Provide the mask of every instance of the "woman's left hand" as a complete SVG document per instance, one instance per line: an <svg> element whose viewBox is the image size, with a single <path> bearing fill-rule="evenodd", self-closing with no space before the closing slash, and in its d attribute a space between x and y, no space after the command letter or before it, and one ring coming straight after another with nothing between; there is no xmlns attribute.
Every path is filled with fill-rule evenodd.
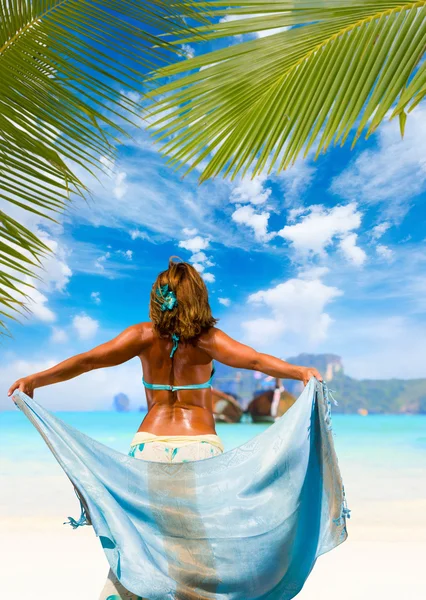
<svg viewBox="0 0 426 600"><path fill-rule="evenodd" d="M301 380L302 380L304 385L306 386L309 381L312 377L316 377L315 378L322 383L323 379L321 375L317 369L309 367L300 367L302 371L302 375Z"/></svg>
<svg viewBox="0 0 426 600"><path fill-rule="evenodd" d="M19 379L12 384L8 391L8 396L11 396L15 390L19 390L23 392L32 399L35 387L35 383L32 377L29 376Z"/></svg>

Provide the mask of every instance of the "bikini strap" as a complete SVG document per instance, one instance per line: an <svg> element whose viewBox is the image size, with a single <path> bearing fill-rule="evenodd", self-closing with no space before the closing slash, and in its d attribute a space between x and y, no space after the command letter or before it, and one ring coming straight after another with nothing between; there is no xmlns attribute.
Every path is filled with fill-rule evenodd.
<svg viewBox="0 0 426 600"><path fill-rule="evenodd" d="M172 358L178 347L178 344L180 339L178 335L174 333L172 334L173 346L170 354L170 358Z"/></svg>

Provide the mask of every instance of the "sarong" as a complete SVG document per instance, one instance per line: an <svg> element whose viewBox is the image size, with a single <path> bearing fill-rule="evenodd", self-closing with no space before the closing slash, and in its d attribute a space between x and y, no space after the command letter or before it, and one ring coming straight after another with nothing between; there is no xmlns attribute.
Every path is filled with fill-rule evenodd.
<svg viewBox="0 0 426 600"><path fill-rule="evenodd" d="M145 432L137 432L131 443L128 455L138 459L166 463L179 463L210 458L224 452L223 444L218 436L209 434L205 435L183 436L158 436ZM107 579L98 600L150 600L136 595L125 589L110 568Z"/></svg>
<svg viewBox="0 0 426 600"><path fill-rule="evenodd" d="M44 409L35 401L19 391L13 394L14 401L39 431L75 487L81 503L80 520L69 518L70 525L76 527L90 523L99 539L113 573L125 589L140 597L154 600L289 600L299 593L319 556L337 546L347 538L346 519L349 515L334 446L331 425L331 405L326 386L312 378L296 402L267 429L239 447L205 460L167 464L142 460L118 452L78 431Z"/></svg>

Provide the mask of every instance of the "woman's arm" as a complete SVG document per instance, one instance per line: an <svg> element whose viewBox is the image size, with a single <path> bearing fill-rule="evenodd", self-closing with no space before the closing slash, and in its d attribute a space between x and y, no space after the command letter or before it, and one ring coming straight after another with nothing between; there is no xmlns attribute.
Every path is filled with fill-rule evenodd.
<svg viewBox="0 0 426 600"><path fill-rule="evenodd" d="M70 379L97 368L116 366L123 363L138 355L144 347L144 330L141 324L130 326L115 338L88 351L74 356L48 369L17 380L9 389L8 393L9 397L17 388L32 397L34 389Z"/></svg>
<svg viewBox="0 0 426 600"><path fill-rule="evenodd" d="M212 328L208 334L200 339L200 345L213 359L232 367L256 370L277 378L301 380L306 385L311 377L315 377L322 382L322 377L316 369L307 367L293 365L289 363L270 355L258 352L249 346L240 343L229 336L221 330L217 328Z"/></svg>

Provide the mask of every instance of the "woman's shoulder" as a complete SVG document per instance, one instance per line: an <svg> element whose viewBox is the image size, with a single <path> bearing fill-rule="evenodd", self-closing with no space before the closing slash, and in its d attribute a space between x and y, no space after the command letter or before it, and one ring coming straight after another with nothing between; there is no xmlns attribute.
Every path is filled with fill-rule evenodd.
<svg viewBox="0 0 426 600"><path fill-rule="evenodd" d="M133 325L129 326L126 330L133 338L138 339L142 342L148 342L154 337L154 333L153 328L151 322L141 322Z"/></svg>
<svg viewBox="0 0 426 600"><path fill-rule="evenodd" d="M222 330L214 326L213 326L203 332L198 338L198 345L202 347L203 346L208 345L214 342L215 339L223 334Z"/></svg>

